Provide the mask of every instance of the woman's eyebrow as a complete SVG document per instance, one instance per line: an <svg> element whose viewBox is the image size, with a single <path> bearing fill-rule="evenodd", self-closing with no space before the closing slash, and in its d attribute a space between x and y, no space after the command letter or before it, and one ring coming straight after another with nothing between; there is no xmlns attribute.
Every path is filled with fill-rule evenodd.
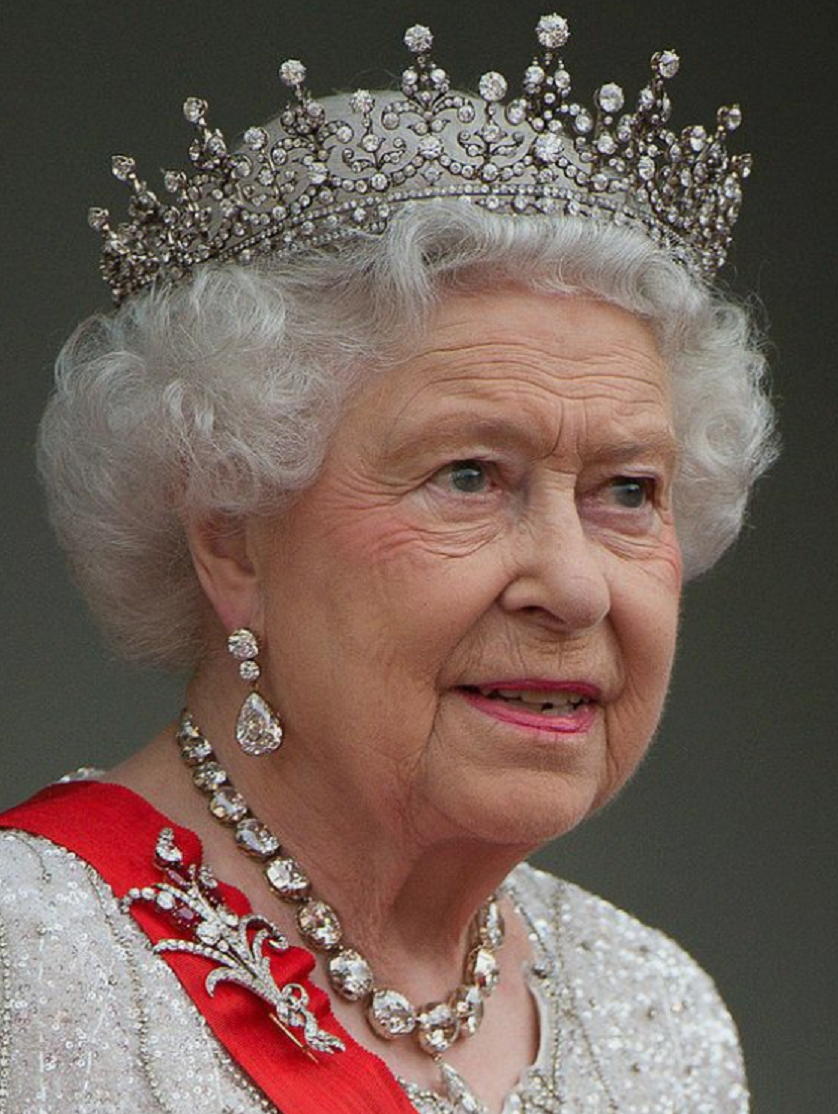
<svg viewBox="0 0 838 1114"><path fill-rule="evenodd" d="M538 431L520 417L512 418L499 415L478 415L465 407L444 414L430 415L420 420L403 422L391 429L385 443L386 456L397 456L425 443L443 447L448 444L461 445L466 441L474 443L484 442L511 447L518 447L532 443L536 438L541 439L545 431Z"/></svg>
<svg viewBox="0 0 838 1114"><path fill-rule="evenodd" d="M629 460L650 455L672 461L678 458L680 450L674 434L670 429L656 428L636 437L615 442L604 442L594 450L593 455L602 462L616 462Z"/></svg>
<svg viewBox="0 0 838 1114"><path fill-rule="evenodd" d="M555 451L554 431L536 427L522 418L499 415L480 415L458 409L441 415L428 415L426 419L414 422L410 420L391 429L384 443L384 456L394 460L415 451L417 447L464 449L484 444L513 449L535 446L540 455L552 455ZM638 429L632 436L616 440L591 438L586 456L603 463L627 461L651 456L670 463L679 457L679 447L673 432L668 426L656 425L647 429Z"/></svg>

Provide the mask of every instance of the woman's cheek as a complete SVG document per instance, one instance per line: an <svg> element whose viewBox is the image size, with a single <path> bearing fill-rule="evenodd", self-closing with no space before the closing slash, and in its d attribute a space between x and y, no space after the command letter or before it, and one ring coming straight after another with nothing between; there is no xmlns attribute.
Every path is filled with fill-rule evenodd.
<svg viewBox="0 0 838 1114"><path fill-rule="evenodd" d="M393 528L398 530L403 543L420 555L448 557L467 557L501 538L507 527L506 514L500 500L494 496L477 499L445 497L431 490L422 489L401 502L397 513L398 525Z"/></svg>

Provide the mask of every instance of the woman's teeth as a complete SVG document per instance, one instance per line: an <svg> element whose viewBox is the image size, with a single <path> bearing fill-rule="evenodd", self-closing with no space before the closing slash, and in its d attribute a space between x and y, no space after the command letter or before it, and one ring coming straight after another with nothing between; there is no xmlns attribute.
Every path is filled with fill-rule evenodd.
<svg viewBox="0 0 838 1114"><path fill-rule="evenodd" d="M547 690L516 690L479 687L477 690L481 695L490 699L497 699L524 705L531 710L553 715L570 714L582 705L589 703L589 698L577 693L558 693Z"/></svg>

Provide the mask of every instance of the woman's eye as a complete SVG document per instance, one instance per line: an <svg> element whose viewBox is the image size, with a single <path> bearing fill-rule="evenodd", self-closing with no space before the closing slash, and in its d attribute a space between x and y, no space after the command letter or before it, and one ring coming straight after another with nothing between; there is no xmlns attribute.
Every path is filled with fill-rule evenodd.
<svg viewBox="0 0 838 1114"><path fill-rule="evenodd" d="M619 477L609 486L614 499L620 507L627 509L641 509L652 500L654 481L648 478Z"/></svg>
<svg viewBox="0 0 838 1114"><path fill-rule="evenodd" d="M472 460L455 461L436 474L457 492L469 494L478 494L483 492L489 487L489 478L487 466L478 461Z"/></svg>

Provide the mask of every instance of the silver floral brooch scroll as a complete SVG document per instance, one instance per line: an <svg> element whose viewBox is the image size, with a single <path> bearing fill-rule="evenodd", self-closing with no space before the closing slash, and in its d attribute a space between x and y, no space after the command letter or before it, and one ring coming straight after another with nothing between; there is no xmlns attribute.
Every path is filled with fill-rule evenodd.
<svg viewBox="0 0 838 1114"><path fill-rule="evenodd" d="M309 1007L309 996L302 984L290 982L279 986L271 970L271 953L288 951L288 940L275 924L256 914L238 915L225 905L218 891L218 883L209 867L186 863L170 827L160 831L155 850L155 863L166 879L151 886L130 889L121 900L121 908L127 911L136 901L145 902L170 915L192 938L162 939L153 946L154 953L181 952L201 956L216 964L205 980L206 991L212 997L220 983L232 982L254 993L271 1007L270 1017L290 1040L311 1059L315 1060L314 1051L329 1054L345 1050L345 1046L339 1038L319 1027L316 1017Z"/></svg>

